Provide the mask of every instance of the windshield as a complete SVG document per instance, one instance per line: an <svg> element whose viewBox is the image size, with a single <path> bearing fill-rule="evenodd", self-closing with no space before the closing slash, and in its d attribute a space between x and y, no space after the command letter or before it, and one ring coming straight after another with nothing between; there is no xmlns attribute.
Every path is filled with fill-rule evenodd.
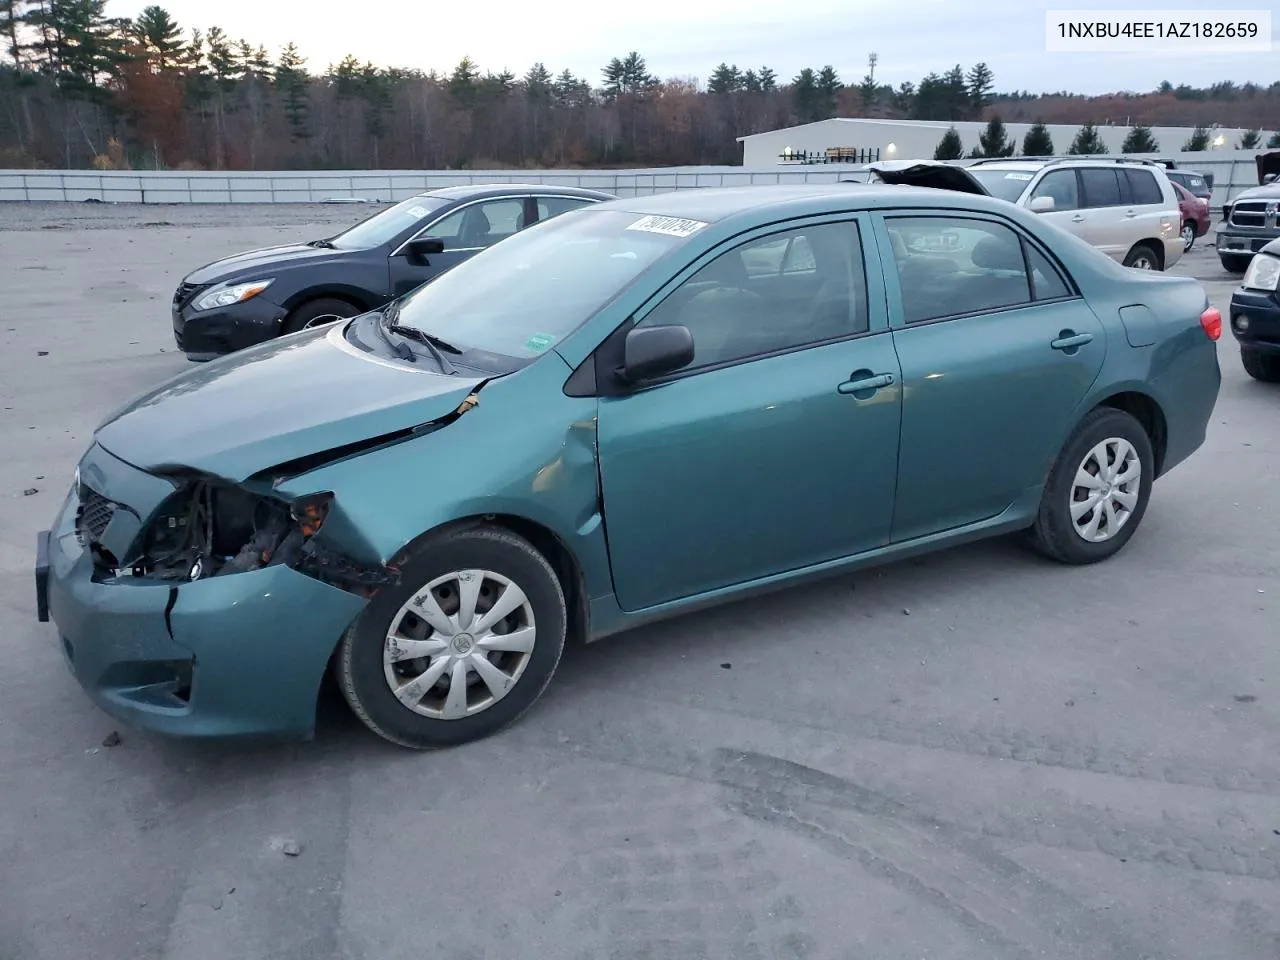
<svg viewBox="0 0 1280 960"><path fill-rule="evenodd" d="M970 167L968 171L992 196L1010 202L1016 202L1034 177L1034 171L1024 171L974 168Z"/></svg>
<svg viewBox="0 0 1280 960"><path fill-rule="evenodd" d="M632 212L589 210L568 212L504 240L415 290L402 300L396 322L425 330L464 351L476 350L527 360L545 352L589 318L657 260L686 242L688 233L703 225L690 221L676 221L691 226L688 230L661 232L655 218Z"/></svg>
<svg viewBox="0 0 1280 960"><path fill-rule="evenodd" d="M387 243L406 230L425 220L428 216L446 206L450 201L435 197L415 196L379 212L333 238L332 243L337 249L370 249Z"/></svg>

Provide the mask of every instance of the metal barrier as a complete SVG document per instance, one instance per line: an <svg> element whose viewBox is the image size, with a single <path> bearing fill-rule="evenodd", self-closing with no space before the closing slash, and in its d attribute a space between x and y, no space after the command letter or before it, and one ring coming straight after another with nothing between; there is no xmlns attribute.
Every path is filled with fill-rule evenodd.
<svg viewBox="0 0 1280 960"><path fill-rule="evenodd" d="M829 183L852 177L859 165L822 164L815 167L787 165L760 169L726 166L615 170L473 171L247 171L225 172L145 171L46 171L0 170L0 201L87 201L160 204L191 203L308 203L336 200L362 199L382 203L398 201L423 191L447 186L502 182L538 183L596 189L625 197L708 187L801 183ZM1216 151L1203 153L1160 155L1174 158L1180 166L1214 174L1214 209L1256 184L1255 151Z"/></svg>

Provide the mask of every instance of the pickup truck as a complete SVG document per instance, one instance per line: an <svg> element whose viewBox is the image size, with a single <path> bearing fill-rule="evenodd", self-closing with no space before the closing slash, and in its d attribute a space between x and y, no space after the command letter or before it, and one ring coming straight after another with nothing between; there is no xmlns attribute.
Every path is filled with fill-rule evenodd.
<svg viewBox="0 0 1280 960"><path fill-rule="evenodd" d="M1245 274L1255 253L1280 236L1280 150L1256 156L1259 186L1245 190L1223 209L1223 222L1218 231L1215 243L1222 266L1231 273Z"/></svg>

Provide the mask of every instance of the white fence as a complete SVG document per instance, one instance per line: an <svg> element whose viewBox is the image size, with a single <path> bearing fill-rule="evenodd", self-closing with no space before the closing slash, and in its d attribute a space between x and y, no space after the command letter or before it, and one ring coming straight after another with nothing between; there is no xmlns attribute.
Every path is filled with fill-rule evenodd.
<svg viewBox="0 0 1280 960"><path fill-rule="evenodd" d="M707 187L830 182L854 176L857 165L774 166L767 168L702 167L614 170L474 171L289 171L253 172L92 171L0 170L0 201L89 201L160 204L191 203L305 203L354 198L383 202L397 201L428 189L491 182L528 182L596 189L624 197ZM1173 154L1179 165L1214 175L1214 206L1234 199L1240 191L1257 183L1254 151L1216 151L1209 153Z"/></svg>

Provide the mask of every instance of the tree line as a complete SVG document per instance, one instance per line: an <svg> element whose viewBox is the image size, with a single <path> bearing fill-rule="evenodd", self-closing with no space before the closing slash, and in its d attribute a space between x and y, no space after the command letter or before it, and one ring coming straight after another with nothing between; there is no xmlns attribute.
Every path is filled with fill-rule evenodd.
<svg viewBox="0 0 1280 960"><path fill-rule="evenodd" d="M968 155L970 159L1009 157L1017 152L1018 142L1010 137L1000 116L993 116L979 137L979 143ZM1052 136L1044 123L1036 122L1028 129L1021 143L1020 156L1054 156L1056 151ZM1094 123L1086 121L1076 134L1066 152L1070 155L1105 155L1108 150ZM1121 154L1155 154L1162 150L1149 125L1138 124L1131 128L1121 146ZM943 136L935 149L934 160L958 160L965 157L962 141L956 129L952 126ZM1197 152L1209 150L1212 135L1207 127L1200 124L1178 148L1178 152ZM1245 130L1234 145L1235 149L1255 149L1262 145L1261 131L1257 129ZM1280 148L1280 131L1271 135L1266 144L1266 148Z"/></svg>
<svg viewBox="0 0 1280 960"><path fill-rule="evenodd" d="M315 73L294 43L272 56L262 45L229 36L217 26L185 29L162 6L148 6L135 19L109 16L106 0L0 0L0 167L248 169L587 167L729 164L741 162L736 137L841 115L955 122L989 117L993 108L1014 111L1035 108L1031 94L998 95L992 71L983 63L930 73L917 83L885 84L876 78L877 56L871 53L861 80L846 82L831 65L803 69L787 81L767 66L717 65L705 80L656 77L638 52L611 58L594 78L536 63L522 75L484 70L468 56L448 71L382 67L350 56ZM1261 96L1249 109L1280 126L1280 83L1268 88L1232 88L1237 97ZM1187 108L1205 108L1206 101L1192 99Z"/></svg>

